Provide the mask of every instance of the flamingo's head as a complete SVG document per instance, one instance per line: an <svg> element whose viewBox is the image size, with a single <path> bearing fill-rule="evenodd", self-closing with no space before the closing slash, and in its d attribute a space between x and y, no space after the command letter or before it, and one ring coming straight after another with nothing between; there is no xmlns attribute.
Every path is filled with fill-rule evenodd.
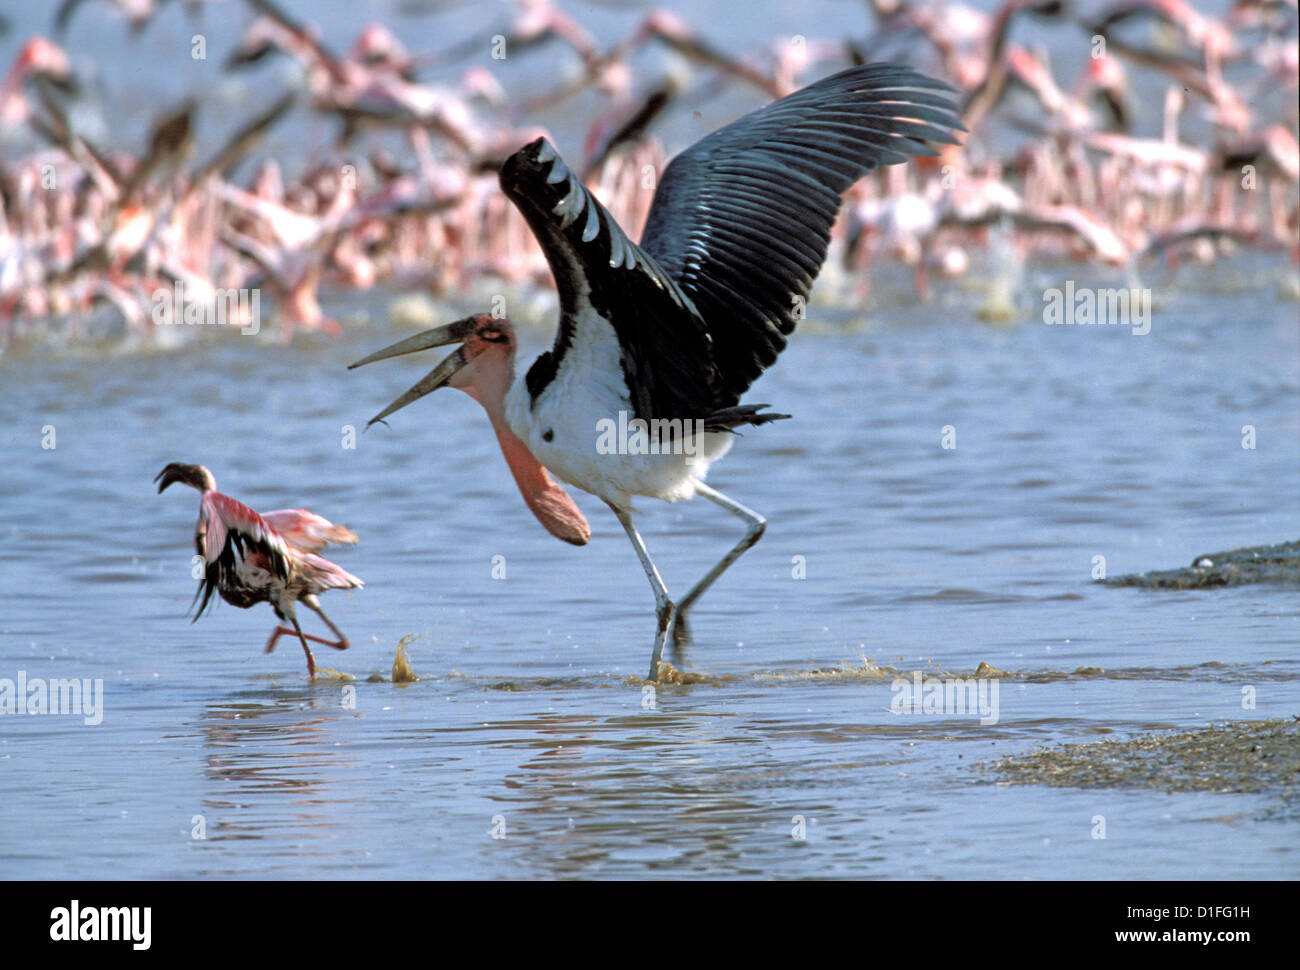
<svg viewBox="0 0 1300 970"><path fill-rule="evenodd" d="M433 328L389 346L349 366L352 369L380 360L456 343L462 345L437 365L428 375L368 422L368 427L442 386L455 387L475 398L491 413L503 401L513 375L513 362L516 346L513 330L508 320L487 314L478 314L441 327Z"/></svg>
<svg viewBox="0 0 1300 970"><path fill-rule="evenodd" d="M75 80L72 72L70 59L62 49L42 36L34 36L24 45L19 54L17 66L20 71L38 75L66 90L75 87Z"/></svg>
<svg viewBox="0 0 1300 970"><path fill-rule="evenodd" d="M195 488L201 492L211 491L216 489L215 479L205 466L173 462L167 465L155 478L155 482L159 483L158 492L161 493L173 483L185 484Z"/></svg>

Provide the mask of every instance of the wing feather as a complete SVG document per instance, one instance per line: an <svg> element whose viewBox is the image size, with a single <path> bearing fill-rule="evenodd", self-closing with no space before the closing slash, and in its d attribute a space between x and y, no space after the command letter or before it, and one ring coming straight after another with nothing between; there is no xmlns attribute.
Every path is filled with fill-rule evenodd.
<svg viewBox="0 0 1300 970"><path fill-rule="evenodd" d="M640 246L677 285L708 323L713 359L722 381L716 407L734 407L750 384L775 360L800 316L825 258L842 193L876 166L904 162L910 155L934 155L928 142L955 143L953 132L963 129L946 86L901 65L877 64L851 68L816 83L718 130L672 160L660 181Z"/></svg>
<svg viewBox="0 0 1300 970"><path fill-rule="evenodd" d="M213 491L205 492L201 502L199 521L196 531L196 550L205 561L205 571L195 598L199 600L194 619L198 618L208 606L213 594L222 590L233 591L245 586L242 575L252 557L265 562L273 574L287 583L294 563L291 554L283 539L265 519L249 507L226 495Z"/></svg>
<svg viewBox="0 0 1300 970"><path fill-rule="evenodd" d="M336 525L319 515L304 509L284 509L262 513L261 518L273 528L287 544L302 552L316 553L331 543L357 543L357 535L345 527Z"/></svg>
<svg viewBox="0 0 1300 970"><path fill-rule="evenodd" d="M735 418L740 396L777 357L797 323L824 260L843 191L875 167L935 153L929 142L954 143L953 131L963 129L946 86L899 64L851 67L754 112L704 138L671 162L659 183L640 246L634 244L544 138L536 140L507 159L500 172L502 189L524 216L546 254L560 294L561 319L554 346L533 365L525 379L534 403L557 373L575 337L578 320L588 313L604 319L616 332L636 416L644 418L701 418L723 410Z"/></svg>
<svg viewBox="0 0 1300 970"><path fill-rule="evenodd" d="M557 373L574 338L578 319L586 314L601 317L615 330L621 351L621 364L637 418L702 418L713 411L720 382L711 354L709 332L689 299L644 250L628 239L619 225L545 139L537 139L507 159L499 173L503 191L523 215L543 249L555 279L560 301L561 319L554 346L534 363L525 378L534 402Z"/></svg>

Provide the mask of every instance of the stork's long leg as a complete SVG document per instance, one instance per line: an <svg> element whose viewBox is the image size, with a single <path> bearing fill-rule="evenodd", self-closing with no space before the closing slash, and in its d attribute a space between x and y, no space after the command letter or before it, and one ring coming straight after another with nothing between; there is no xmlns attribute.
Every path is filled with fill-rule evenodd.
<svg viewBox="0 0 1300 970"><path fill-rule="evenodd" d="M657 626L648 679L652 681L657 681L662 654L668 631L676 611L665 585L627 511L609 503L611 508L623 526L638 555L654 593L656 602Z"/></svg>
<svg viewBox="0 0 1300 970"><path fill-rule="evenodd" d="M687 612L694 603L718 578L728 568L746 551L758 541L765 531L766 521L764 517L706 485L697 479L695 485L697 493L748 522L749 526L744 537L679 601L672 625L674 644L680 645L689 639L685 618Z"/></svg>

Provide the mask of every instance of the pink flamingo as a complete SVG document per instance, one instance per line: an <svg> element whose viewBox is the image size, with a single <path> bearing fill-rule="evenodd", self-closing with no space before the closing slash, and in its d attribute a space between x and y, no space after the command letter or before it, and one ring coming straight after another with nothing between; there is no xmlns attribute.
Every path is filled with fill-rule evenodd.
<svg viewBox="0 0 1300 970"><path fill-rule="evenodd" d="M415 64L391 33L376 25L367 26L346 58L337 56L315 37L312 30L294 21L269 0L247 0L261 15L249 29L226 67L231 68L256 61L275 48L289 54L306 67L308 85L317 108L340 114L344 124L340 142L348 142L362 121L401 127L414 121L433 130L474 157L482 155L488 139L475 120L466 101L468 95L478 93L481 82L476 73L469 78L463 91L443 86L418 84L409 79Z"/></svg>
<svg viewBox="0 0 1300 970"><path fill-rule="evenodd" d="M136 36L142 33L168 0L111 0L111 5L117 8L118 13L128 20L131 33ZM86 0L63 0L55 14L54 33L61 35L65 33L74 14ZM212 0L186 0L191 18L199 10L202 4Z"/></svg>
<svg viewBox="0 0 1300 970"><path fill-rule="evenodd" d="M330 589L362 588L364 582L316 553L331 542L355 543L357 535L305 509L278 510L261 515L233 498L216 491L215 479L205 466L172 462L153 480L159 483L159 494L175 482L197 488L202 496L195 536L196 549L206 568L195 598L199 601L194 620L204 612L214 591L234 607L249 608L260 602L270 602L278 619L290 621L292 628L277 625L264 649L271 653L281 635L296 634L304 647L309 674L314 680L316 669L308 639L344 651L350 642L322 611L316 596ZM333 641L303 633L295 614L296 601L316 612L338 639Z"/></svg>
<svg viewBox="0 0 1300 970"><path fill-rule="evenodd" d="M682 55L744 81L773 97L779 98L791 92L783 91L776 78L738 59L729 56L709 43L680 15L663 8L657 8L647 14L641 25L627 44L629 49L637 49L651 39L656 39Z"/></svg>
<svg viewBox="0 0 1300 970"><path fill-rule="evenodd" d="M34 36L24 44L10 70L0 84L0 123L7 127L15 127L27 121L32 115L31 105L24 92L25 83L32 77L43 77L59 85L72 86L73 78L70 62L65 51L42 36Z"/></svg>

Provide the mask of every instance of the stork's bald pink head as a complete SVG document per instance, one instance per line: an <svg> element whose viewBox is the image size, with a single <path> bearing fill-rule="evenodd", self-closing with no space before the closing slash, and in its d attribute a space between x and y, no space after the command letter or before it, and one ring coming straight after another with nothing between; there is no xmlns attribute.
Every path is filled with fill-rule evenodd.
<svg viewBox="0 0 1300 970"><path fill-rule="evenodd" d="M509 320L482 313L407 338L350 365L350 369L384 359L457 343L461 346L437 365L429 374L369 421L368 427L443 386L454 387L473 397L487 412L504 456L524 500L537 519L555 536L578 546L590 540L590 525L566 491L557 483L510 428L505 417L505 397L512 380L516 342Z"/></svg>

